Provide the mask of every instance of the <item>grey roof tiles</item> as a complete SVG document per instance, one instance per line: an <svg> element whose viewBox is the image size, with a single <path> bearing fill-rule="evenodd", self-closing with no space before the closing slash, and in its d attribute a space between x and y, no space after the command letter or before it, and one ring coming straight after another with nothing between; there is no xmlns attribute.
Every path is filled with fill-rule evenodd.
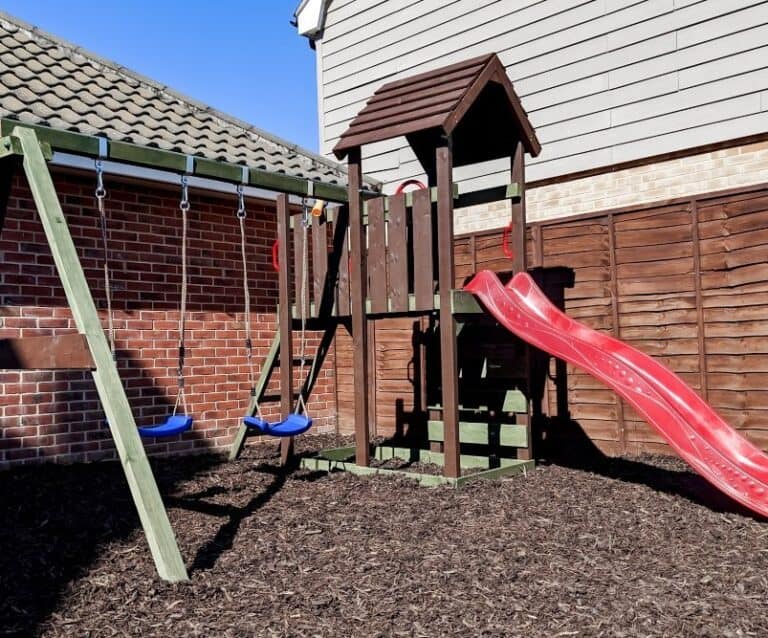
<svg viewBox="0 0 768 638"><path fill-rule="evenodd" d="M0 12L0 117L17 119L22 122L93 135L105 135L111 139L254 167L332 184L346 184L346 171L340 165L193 100L111 62L102 59Z"/></svg>

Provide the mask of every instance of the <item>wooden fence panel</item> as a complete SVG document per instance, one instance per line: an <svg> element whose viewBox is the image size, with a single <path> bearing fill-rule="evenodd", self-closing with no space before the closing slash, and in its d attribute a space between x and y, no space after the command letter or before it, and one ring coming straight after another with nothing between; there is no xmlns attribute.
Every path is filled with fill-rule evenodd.
<svg viewBox="0 0 768 638"><path fill-rule="evenodd" d="M701 240L701 280L703 313L705 325L706 374L709 391L708 400L730 423L758 445L768 446L768 363L768 268L765 263L768 238L768 191L698 202L698 229Z"/></svg>
<svg viewBox="0 0 768 638"><path fill-rule="evenodd" d="M594 329L612 333L614 328L611 307L611 243L607 218L591 220L566 222L556 225L541 226L542 264L543 268L564 267L574 270L575 286L565 290L566 308L572 317ZM569 411L571 418L579 423L586 434L602 448L618 440L617 425L619 419L619 405L610 391L583 371L568 365L567 370ZM555 388L549 381L549 414L556 414Z"/></svg>
<svg viewBox="0 0 768 638"><path fill-rule="evenodd" d="M580 219L553 220L528 226L528 257L530 266L571 268L575 276L575 287L565 290L566 313L587 325L618 337L663 362L710 402L727 421L762 448L768 448L768 268L765 263L768 241L768 185L724 193L715 193L622 211L610 211ZM598 446L611 453L671 452L660 436L598 380L568 367L568 406L572 417ZM396 401L401 399L406 410L413 404L414 386L408 379L413 333L412 319L376 321L376 354L379 433L384 434L394 429ZM479 269L511 270L502 248L502 228L456 238L456 286ZM354 390L350 379L339 370L339 401ZM550 381L544 405L552 415L556 412L555 390ZM340 363L351 354L351 344L336 344ZM502 344L482 343L483 348Z"/></svg>

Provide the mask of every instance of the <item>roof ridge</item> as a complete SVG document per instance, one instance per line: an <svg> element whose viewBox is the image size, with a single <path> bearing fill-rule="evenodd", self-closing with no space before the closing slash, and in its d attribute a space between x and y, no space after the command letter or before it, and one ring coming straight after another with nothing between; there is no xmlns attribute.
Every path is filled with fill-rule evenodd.
<svg viewBox="0 0 768 638"><path fill-rule="evenodd" d="M36 26L0 10L0 22L4 22L18 29L25 31L33 38L47 41L63 49L71 56L79 55L95 66L109 69L125 79L145 85L161 94L183 103L190 108L199 112L206 113L225 125L239 129L247 134L261 138L283 148L289 153L301 155L315 163L347 175L346 166L300 146L231 115L173 89L168 86L125 66L48 32ZM377 181L366 176L367 181L372 182Z"/></svg>

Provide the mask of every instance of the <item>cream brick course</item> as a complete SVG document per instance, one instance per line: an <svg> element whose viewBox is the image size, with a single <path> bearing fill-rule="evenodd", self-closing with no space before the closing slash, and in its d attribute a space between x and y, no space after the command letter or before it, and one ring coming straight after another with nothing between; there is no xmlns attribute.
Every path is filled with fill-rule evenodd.
<svg viewBox="0 0 768 638"><path fill-rule="evenodd" d="M527 190L527 214L529 222L597 212L608 209L646 203L764 182L768 182L768 141L739 146L688 157L670 160ZM509 222L509 202L500 202L457 211L455 226L457 233L474 232L502 227Z"/></svg>

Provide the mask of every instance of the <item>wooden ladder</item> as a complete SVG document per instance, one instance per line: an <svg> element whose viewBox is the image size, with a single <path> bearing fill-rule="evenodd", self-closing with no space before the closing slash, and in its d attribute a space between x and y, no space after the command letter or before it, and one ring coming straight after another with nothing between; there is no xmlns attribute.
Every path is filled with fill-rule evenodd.
<svg viewBox="0 0 768 638"><path fill-rule="evenodd" d="M246 415L253 416L257 413L257 406L264 403L280 401L280 395L270 396L266 394L267 388L274 372L280 365L280 332L276 331L268 353L262 366L260 375L249 404ZM301 384L300 391L307 400L315 384L318 373L324 361L335 333L336 323L326 328L315 355L306 359L311 365L306 377ZM229 460L237 459L250 432L242 421L230 447ZM291 401L296 401L299 395L294 395Z"/></svg>

